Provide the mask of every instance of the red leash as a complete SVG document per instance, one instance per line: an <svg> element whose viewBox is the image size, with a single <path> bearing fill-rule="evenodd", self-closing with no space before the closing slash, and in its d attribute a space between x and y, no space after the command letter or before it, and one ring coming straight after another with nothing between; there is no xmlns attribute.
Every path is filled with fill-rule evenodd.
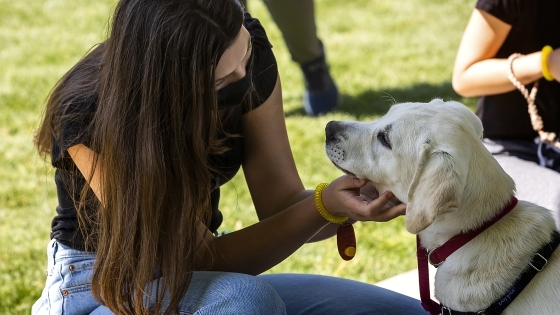
<svg viewBox="0 0 560 315"><path fill-rule="evenodd" d="M419 286L421 302L422 307L432 315L439 315L441 311L441 307L440 304L432 300L430 296L429 271L428 258L426 249L421 246L419 237L417 235L417 254L418 268Z"/></svg>
<svg viewBox="0 0 560 315"><path fill-rule="evenodd" d="M417 234L417 256L418 264L419 286L422 307L432 315L438 315L442 312L440 304L432 300L430 296L429 274L428 263L436 267L442 264L451 254L474 238L493 224L502 218L514 208L518 202L517 198L512 197L509 202L497 216L480 227L462 234L458 234L450 239L442 245L430 251L423 248Z"/></svg>

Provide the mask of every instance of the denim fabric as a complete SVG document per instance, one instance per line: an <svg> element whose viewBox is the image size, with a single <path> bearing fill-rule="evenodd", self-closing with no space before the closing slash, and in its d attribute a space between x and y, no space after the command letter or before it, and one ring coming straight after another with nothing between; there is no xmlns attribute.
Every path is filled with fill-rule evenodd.
<svg viewBox="0 0 560 315"><path fill-rule="evenodd" d="M208 315L235 314L252 315L278 315L282 314L297 315L358 315L362 314L389 315L426 315L418 300L372 285L352 280L326 276L303 274L270 274L258 276L221 272L195 272L185 298L181 301L179 314ZM48 261L46 285L40 298L33 306L32 315L61 314L85 314L104 315L113 314L109 309L99 304L93 297L90 283L95 255L70 248L53 240L49 243L47 251Z"/></svg>
<svg viewBox="0 0 560 315"><path fill-rule="evenodd" d="M180 314L210 315L231 314L248 314L260 315L264 314L279 315L285 314L285 305L274 289L260 278L243 274L220 272L195 272L184 299L180 303ZM95 259L95 255L70 248L52 240L49 244L47 250L48 263L46 285L39 300L32 306L32 315L70 314L74 315L85 314L104 315L113 314L110 310L95 300L91 292L91 278Z"/></svg>
<svg viewBox="0 0 560 315"><path fill-rule="evenodd" d="M335 277L309 274L265 274L257 277L265 280L275 289L286 304L287 314L292 315L421 315L429 314L422 308L419 300L373 285L353 280Z"/></svg>
<svg viewBox="0 0 560 315"><path fill-rule="evenodd" d="M95 314L99 315L112 314L107 308L99 304L92 296L90 279L92 274L95 256L92 254L72 249L57 242L53 239L49 243L47 247L47 278L45 287L39 300L32 306L32 315L61 314Z"/></svg>

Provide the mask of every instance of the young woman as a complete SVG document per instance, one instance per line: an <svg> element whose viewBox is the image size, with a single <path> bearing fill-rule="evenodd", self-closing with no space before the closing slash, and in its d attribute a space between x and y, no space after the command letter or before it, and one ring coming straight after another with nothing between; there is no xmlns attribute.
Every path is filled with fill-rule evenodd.
<svg viewBox="0 0 560 315"><path fill-rule="evenodd" d="M306 242L320 240L333 235L340 219L386 221L404 213L404 205L385 207L391 194L384 194L375 199L359 194L366 182L346 176L334 180L322 191L305 191L292 157L284 122L280 82L271 46L259 22L243 12L242 6L235 0L121 0L116 7L108 38L89 53L63 77L51 93L43 122L36 136L38 151L52 158L59 201L48 248L48 277L43 294L33 307L33 314L169 314L173 313L204 314L424 314L418 301L358 282L330 277L306 275L279 275L255 276L278 264ZM232 178L242 165L260 222L241 230L218 237L214 235L222 220L218 207L220 186Z"/></svg>
<svg viewBox="0 0 560 315"><path fill-rule="evenodd" d="M552 210L560 228L560 147L556 149L541 141L531 122L527 100L512 82L517 81L520 86L524 85L527 92L536 91L535 105L542 120L544 131L560 135L560 31L560 2L555 0L479 0L464 33L456 58L453 75L453 86L456 92L464 96L479 96L476 112L484 126L484 143L504 169L515 181L519 198L533 202ZM533 90L537 83L537 89Z"/></svg>

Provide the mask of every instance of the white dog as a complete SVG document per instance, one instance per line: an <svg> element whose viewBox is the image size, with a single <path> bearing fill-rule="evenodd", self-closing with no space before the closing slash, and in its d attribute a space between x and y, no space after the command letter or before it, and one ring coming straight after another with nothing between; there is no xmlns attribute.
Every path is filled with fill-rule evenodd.
<svg viewBox="0 0 560 315"><path fill-rule="evenodd" d="M486 149L481 141L483 129L480 120L465 106L456 102L446 102L436 99L429 103L407 103L394 105L384 117L372 122L331 121L326 126L326 153L334 164L346 173L368 180L379 192L390 191L407 206L406 227L409 232L418 235L424 248L431 250L437 248L456 235L478 228L494 218L510 200L514 194L515 184ZM508 214L449 256L438 268L435 279L435 296L443 306L455 311L477 313L501 299L509 300L505 295L523 271L528 269L535 253L551 240L556 227L551 211L521 199ZM560 314L560 248L555 250L542 271L538 273L504 311L506 315Z"/></svg>

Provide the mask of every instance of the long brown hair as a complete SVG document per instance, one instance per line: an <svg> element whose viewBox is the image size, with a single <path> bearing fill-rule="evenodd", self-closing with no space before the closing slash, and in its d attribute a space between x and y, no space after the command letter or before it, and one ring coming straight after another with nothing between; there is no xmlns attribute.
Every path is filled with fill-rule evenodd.
<svg viewBox="0 0 560 315"><path fill-rule="evenodd" d="M51 93L42 126L36 135L35 142L39 152L49 154L53 136L60 132L61 112L78 97L94 95L99 102L89 128L92 148L99 154L96 163L102 164L101 184L103 202L96 214L96 261L92 281L93 295L114 312L121 314L147 314L150 297L158 302L149 312L169 314L174 313L190 282L195 264L197 227L200 222L207 222L210 214L211 167L208 155L226 150L217 135L220 125L216 98L214 71L220 57L235 40L243 21L243 7L235 0L120 0L116 7L107 40L89 54L63 77ZM78 214L82 223L85 213L79 207ZM164 294L169 304L163 305Z"/></svg>

